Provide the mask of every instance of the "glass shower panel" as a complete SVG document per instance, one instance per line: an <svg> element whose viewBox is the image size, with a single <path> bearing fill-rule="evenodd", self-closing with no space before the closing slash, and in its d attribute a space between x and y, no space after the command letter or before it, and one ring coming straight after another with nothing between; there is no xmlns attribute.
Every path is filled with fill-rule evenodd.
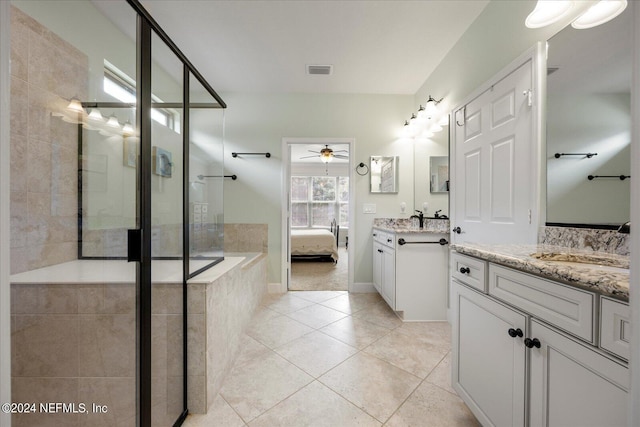
<svg viewBox="0 0 640 427"><path fill-rule="evenodd" d="M184 391L184 336L183 233L183 63L154 32L151 41L152 51L151 89L152 93L151 128L151 152L152 156L151 197L152 219L151 249L152 255L152 368L152 426L171 426L185 410Z"/></svg>
<svg viewBox="0 0 640 427"><path fill-rule="evenodd" d="M126 256L126 228L136 228L138 223L136 174L139 149L136 141L135 122L136 105L135 96L124 101L105 88L105 77L114 75L129 94L136 92L136 13L126 2L58 1L12 1L11 14L12 71L11 86L11 158L12 360L12 396L16 402L46 403L50 402L87 403L88 414L16 414L12 419L12 426L58 425L136 425L136 267L119 258ZM29 279L29 273L40 268L40 280ZM91 401L101 407L94 413Z"/></svg>
<svg viewBox="0 0 640 427"><path fill-rule="evenodd" d="M223 188L225 179L233 179L224 176L223 157L224 122L224 111L196 77L190 73L189 84L189 238L189 271L191 275L223 259L224 228L223 205Z"/></svg>

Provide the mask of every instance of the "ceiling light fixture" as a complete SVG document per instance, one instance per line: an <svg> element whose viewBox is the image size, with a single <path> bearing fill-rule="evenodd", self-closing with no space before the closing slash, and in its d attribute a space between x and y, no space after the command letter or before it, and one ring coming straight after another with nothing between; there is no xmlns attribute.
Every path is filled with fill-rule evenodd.
<svg viewBox="0 0 640 427"><path fill-rule="evenodd" d="M540 28L555 23L567 15L573 7L574 3L573 1L559 0L538 0L534 9L527 17L524 24L529 28Z"/></svg>
<svg viewBox="0 0 640 427"><path fill-rule="evenodd" d="M605 23L615 18L625 10L627 6L627 0L602 0L591 7L584 13L571 23L572 27L579 29L585 29L594 27Z"/></svg>
<svg viewBox="0 0 640 427"><path fill-rule="evenodd" d="M594 27L610 21L616 17L626 9L628 0L601 0L574 19L571 25L577 29L585 29ZM534 10L527 17L524 24L529 28L540 28L554 23L566 17L573 8L575 2L566 0L538 0Z"/></svg>

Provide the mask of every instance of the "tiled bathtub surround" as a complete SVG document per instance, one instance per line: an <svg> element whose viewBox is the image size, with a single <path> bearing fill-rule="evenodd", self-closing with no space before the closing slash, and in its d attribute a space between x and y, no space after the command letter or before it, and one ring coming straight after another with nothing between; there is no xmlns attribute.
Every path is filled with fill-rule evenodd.
<svg viewBox="0 0 640 427"><path fill-rule="evenodd" d="M449 219L433 219L425 218L424 223L424 229L414 229L412 226L412 220L408 218L375 218L373 225L374 227L386 229L390 231L401 232L420 232L443 233L449 233Z"/></svg>
<svg viewBox="0 0 640 427"><path fill-rule="evenodd" d="M225 239L224 244L224 252L268 252L268 224L226 223L224 223L224 230Z"/></svg>
<svg viewBox="0 0 640 427"><path fill-rule="evenodd" d="M630 254L629 247L630 235L621 233L614 230L607 230L583 228L561 227L541 227L538 236L538 243L542 244L559 246L603 252L611 253L628 256Z"/></svg>
<svg viewBox="0 0 640 427"><path fill-rule="evenodd" d="M10 119L11 191L11 274L76 259L77 249L77 125L64 122L56 113L64 110L72 97L87 98L88 60L84 54L15 7L11 7L11 115Z"/></svg>
<svg viewBox="0 0 640 427"><path fill-rule="evenodd" d="M252 258L220 277L216 277L216 266L193 279L189 284L189 340L188 345L189 409L191 413L198 414L205 413L219 391L223 381L229 372L239 352L240 338L244 333L251 318L267 290L266 277L267 259L265 254L253 254Z"/></svg>
<svg viewBox="0 0 640 427"><path fill-rule="evenodd" d="M103 426L134 425L135 407L135 286L130 280L133 265L122 261L73 261L76 271L65 271L62 264L14 276L11 287L12 327L12 397L17 402L93 402L108 406L109 412L103 415L43 414L17 415L12 418L13 426ZM266 290L266 257L255 253L249 262L245 258L228 256L235 267L225 273L222 263L215 266L189 285L188 308L188 362L189 408L194 413L204 413L211 397L215 395L238 350L240 338L248 321ZM152 317L152 357L153 420L155 425L171 425L182 407L182 285L169 276L165 282L153 284ZM60 283L60 277L73 278L77 283ZM116 264L122 266L123 271L117 271ZM82 271L83 263L90 266Z"/></svg>

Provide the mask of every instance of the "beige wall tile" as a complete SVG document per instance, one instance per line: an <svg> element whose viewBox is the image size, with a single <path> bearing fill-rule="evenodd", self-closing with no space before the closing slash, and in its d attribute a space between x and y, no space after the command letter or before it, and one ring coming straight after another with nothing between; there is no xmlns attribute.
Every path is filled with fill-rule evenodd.
<svg viewBox="0 0 640 427"><path fill-rule="evenodd" d="M79 370L78 375L82 377L135 377L135 315L129 314L115 314L113 315L78 315L79 335L76 351L79 358Z"/></svg>
<svg viewBox="0 0 640 427"><path fill-rule="evenodd" d="M78 297L77 286L73 285L24 284L13 284L11 287L12 309L12 314L76 314L78 309Z"/></svg>
<svg viewBox="0 0 640 427"><path fill-rule="evenodd" d="M78 318L73 315L12 315L12 376L68 377L74 377L78 375Z"/></svg>
<svg viewBox="0 0 640 427"><path fill-rule="evenodd" d="M115 314L135 314L136 294L136 289L133 282L128 284L104 284L104 305L103 307L104 313ZM132 281L135 280L132 276Z"/></svg>
<svg viewBox="0 0 640 427"><path fill-rule="evenodd" d="M11 181L11 192L27 192L27 181L21 178L28 167L27 150L27 143L28 139L25 136L12 130L11 134L10 147L11 167L10 171Z"/></svg>
<svg viewBox="0 0 640 427"><path fill-rule="evenodd" d="M105 413L92 413L83 417L83 425L95 427L109 427L123 425L125 421L130 420L135 416L135 377L129 378L80 378L78 381L78 393L85 402L95 403L99 405L107 406L109 412Z"/></svg>
<svg viewBox="0 0 640 427"><path fill-rule="evenodd" d="M74 378L28 378L12 377L12 400L15 402L33 402L37 403L62 402L79 402L78 385L78 379ZM12 416L12 427L61 427L59 426L71 427L80 426L78 414L57 414L37 413L35 414L16 414Z"/></svg>
<svg viewBox="0 0 640 427"><path fill-rule="evenodd" d="M11 77L11 85L10 124L11 132L25 137L28 136L29 99L29 91L27 82L16 77Z"/></svg>

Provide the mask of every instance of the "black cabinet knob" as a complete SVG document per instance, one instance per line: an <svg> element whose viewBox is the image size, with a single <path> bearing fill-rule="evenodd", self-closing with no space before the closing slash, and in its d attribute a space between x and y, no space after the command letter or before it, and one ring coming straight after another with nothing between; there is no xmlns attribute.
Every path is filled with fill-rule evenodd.
<svg viewBox="0 0 640 427"><path fill-rule="evenodd" d="M520 328L514 329L515 328L510 328L508 331L509 336L513 337L513 338L517 337L521 337L523 336L523 332Z"/></svg>
<svg viewBox="0 0 640 427"><path fill-rule="evenodd" d="M378 235L375 233L373 233L373 236L375 237Z"/></svg>
<svg viewBox="0 0 640 427"><path fill-rule="evenodd" d="M390 243L394 240L391 239L387 239L387 242Z"/></svg>
<svg viewBox="0 0 640 427"><path fill-rule="evenodd" d="M536 338L530 339L531 338L526 338L524 341L524 345L528 348L534 348L532 347L539 348L541 347L541 345L540 341Z"/></svg>
<svg viewBox="0 0 640 427"><path fill-rule="evenodd" d="M462 267L459 269L460 273L465 274L471 273L470 272L470 268L466 267Z"/></svg>
<svg viewBox="0 0 640 427"><path fill-rule="evenodd" d="M380 253L381 253L384 251L380 249L376 250Z"/></svg>
<svg viewBox="0 0 640 427"><path fill-rule="evenodd" d="M462 230L460 227L454 227L452 231L458 234L461 234Z"/></svg>

